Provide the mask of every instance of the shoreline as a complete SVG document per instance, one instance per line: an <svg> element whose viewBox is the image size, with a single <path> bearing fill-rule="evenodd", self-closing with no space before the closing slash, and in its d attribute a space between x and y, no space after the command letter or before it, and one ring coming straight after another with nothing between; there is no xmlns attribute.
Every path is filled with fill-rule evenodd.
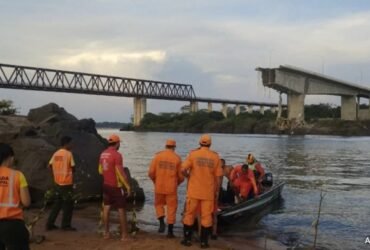
<svg viewBox="0 0 370 250"><path fill-rule="evenodd" d="M72 222L73 226L77 228L77 232L67 232L59 230L45 231L44 225L48 215L49 209L36 224L33 230L34 236L45 236L45 240L41 244L31 243L30 247L34 250L45 250L49 249L58 250L67 249L71 250L84 249L110 250L121 249L147 249L145 250L164 249L189 249L187 250L199 249L199 243L193 239L193 245L190 247L181 246L180 242L182 238L182 233L181 229L175 231L176 239L168 239L165 234L159 234L150 230L140 230L133 239L127 242L122 242L117 238L104 240L99 232L99 208L95 204L87 203L91 205L83 204L83 208L77 208L74 213ZM211 247L208 249L227 250L251 249L249 250L271 249L278 250L287 248L276 240L260 237L246 238L238 237L222 237L222 234L216 241L210 239L209 242ZM25 217L31 218L37 213L37 209L25 210ZM118 226L118 222L113 220L110 226L112 233ZM111 214L114 220L115 213L114 210ZM61 215L61 213L56 223L58 225Z"/></svg>

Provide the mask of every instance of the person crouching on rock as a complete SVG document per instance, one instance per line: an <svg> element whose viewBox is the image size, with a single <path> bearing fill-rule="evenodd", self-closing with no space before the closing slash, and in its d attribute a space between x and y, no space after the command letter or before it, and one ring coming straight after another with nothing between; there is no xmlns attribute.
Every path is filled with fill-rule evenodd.
<svg viewBox="0 0 370 250"><path fill-rule="evenodd" d="M177 195L177 186L183 182L184 178L181 172L181 157L175 153L176 141L172 139L168 139L165 146L165 150L157 153L154 157L149 167L148 175L154 183L155 188L155 204L156 214L160 224L158 232L162 234L165 230L164 216L165 218L165 206L167 206L167 215L168 231L167 238L174 238L173 230L173 226L176 220L176 213L178 204Z"/></svg>
<svg viewBox="0 0 370 250"><path fill-rule="evenodd" d="M131 190L129 181L124 171L122 155L118 151L120 144L120 136L113 134L108 139L109 147L101 153L99 163L99 172L103 177L103 219L105 231L104 234L104 239L110 239L109 220L109 216L111 207L117 208L119 214L121 234L121 241L126 241L129 239L127 231L127 223L125 207L126 203L126 197L129 197Z"/></svg>
<svg viewBox="0 0 370 250"><path fill-rule="evenodd" d="M26 207L30 205L30 197L27 182L23 174L19 171L12 169L14 162L14 151L8 144L0 143L0 249L12 249L29 250L29 233L24 223L22 207Z"/></svg>
<svg viewBox="0 0 370 250"><path fill-rule="evenodd" d="M53 205L48 218L46 226L46 230L53 230L59 228L55 225L55 221L61 209L63 209L63 215L61 225L61 229L67 231L76 231L76 228L71 226L72 217L74 201L73 196L73 174L75 170L75 162L73 156L71 152L72 142L72 138L68 136L63 136L61 139L61 148L54 153L49 162L49 167L52 169L53 177L55 184L54 204Z"/></svg>

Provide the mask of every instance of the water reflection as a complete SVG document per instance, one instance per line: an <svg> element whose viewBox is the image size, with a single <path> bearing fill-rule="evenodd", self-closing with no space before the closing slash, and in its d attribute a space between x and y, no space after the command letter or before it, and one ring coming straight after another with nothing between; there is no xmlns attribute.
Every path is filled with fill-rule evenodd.
<svg viewBox="0 0 370 250"><path fill-rule="evenodd" d="M329 249L358 249L363 246L363 238L366 234L370 235L370 173L369 169L370 153L370 145L366 137L351 138L323 136L301 136L297 137L253 135L236 135L214 134L212 148L221 154L228 164L243 162L247 153L251 152L275 174L274 178L284 180L286 184L283 193L284 203L259 217L239 223L237 227L223 227L223 234L243 237L252 234L267 234L280 240L288 246L299 244L312 244L312 230L311 225L315 218L319 201L320 190L327 192L323 205L322 223L320 227L319 243L321 247ZM138 216L141 225L147 225L149 230L155 230L154 226L156 222L153 204L153 186L147 175L148 166L154 154L163 148L166 138L172 137L179 143L176 150L183 159L191 149L196 148L199 134L165 133L145 133L121 132L123 142L120 150L123 154L125 165L129 167L133 176L138 179L145 191L147 200ZM182 211L185 192L185 183L179 187L179 202L178 222ZM115 131L104 130L100 132L103 136Z"/></svg>

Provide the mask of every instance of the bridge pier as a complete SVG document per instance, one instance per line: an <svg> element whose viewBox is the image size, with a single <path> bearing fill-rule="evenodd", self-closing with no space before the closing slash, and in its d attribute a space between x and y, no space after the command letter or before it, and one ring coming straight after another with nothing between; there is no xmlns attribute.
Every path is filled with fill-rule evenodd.
<svg viewBox="0 0 370 250"><path fill-rule="evenodd" d="M238 104L236 104L235 109L235 114L236 116L240 114L240 105Z"/></svg>
<svg viewBox="0 0 370 250"><path fill-rule="evenodd" d="M146 98L139 97L135 97L134 100L134 126L140 126L142 118L143 118L146 112L147 108L146 106L147 104Z"/></svg>
<svg viewBox="0 0 370 250"><path fill-rule="evenodd" d="M263 116L264 112L264 106L260 106L260 114L262 114Z"/></svg>
<svg viewBox="0 0 370 250"><path fill-rule="evenodd" d="M212 104L210 101L208 104L208 112L212 112L213 108L212 110Z"/></svg>
<svg viewBox="0 0 370 250"><path fill-rule="evenodd" d="M247 113L252 114L253 112L253 106L252 105L248 105L247 108Z"/></svg>
<svg viewBox="0 0 370 250"><path fill-rule="evenodd" d="M272 107L271 109L271 113L275 114L277 112L277 108L276 107Z"/></svg>
<svg viewBox="0 0 370 250"><path fill-rule="evenodd" d="M221 111L225 118L227 118L227 110L228 108L226 103L222 103L222 110Z"/></svg>
<svg viewBox="0 0 370 250"><path fill-rule="evenodd" d="M288 93L287 97L288 111L288 117L289 121L291 119L304 120L304 103L305 95L303 94L298 94Z"/></svg>
<svg viewBox="0 0 370 250"><path fill-rule="evenodd" d="M190 112L197 112L198 110L198 102L194 101L191 101L190 104Z"/></svg>
<svg viewBox="0 0 370 250"><path fill-rule="evenodd" d="M344 120L357 120L358 115L357 106L356 96L341 96L341 119Z"/></svg>
<svg viewBox="0 0 370 250"><path fill-rule="evenodd" d="M360 105L361 101L360 103L360 97L358 97L358 102L357 100L358 106L358 114L357 119L360 120L370 120L370 106L366 108L361 108ZM370 104L370 100L367 98L365 98L369 100L368 101L367 105L369 105Z"/></svg>

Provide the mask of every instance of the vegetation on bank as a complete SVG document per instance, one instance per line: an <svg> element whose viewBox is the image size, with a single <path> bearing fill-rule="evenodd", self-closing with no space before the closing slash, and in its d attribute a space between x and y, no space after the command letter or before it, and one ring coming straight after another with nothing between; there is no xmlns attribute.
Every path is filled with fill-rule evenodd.
<svg viewBox="0 0 370 250"><path fill-rule="evenodd" d="M370 135L370 121L344 121L340 120L340 107L326 104L305 105L305 118L306 122L303 127L297 127L287 130L283 130L276 125L276 113L272 113L270 110L266 110L264 114L260 114L257 110L250 114L245 112L235 115L234 110L230 110L226 119L221 112L214 111L209 113L205 111L200 111L192 113L162 113L158 115L150 113L145 114L140 127L134 129L138 131L177 132L187 132L200 133L204 132L215 133L241 133L276 134L284 133L289 134L311 134L344 135ZM284 118L287 115L285 110L282 115Z"/></svg>
<svg viewBox="0 0 370 250"><path fill-rule="evenodd" d="M0 115L13 115L17 113L17 109L13 106L13 102L10 100L0 100Z"/></svg>
<svg viewBox="0 0 370 250"><path fill-rule="evenodd" d="M99 129L113 129L128 130L133 130L133 126L132 123L128 123L114 122L96 122L96 128Z"/></svg>
<svg viewBox="0 0 370 250"><path fill-rule="evenodd" d="M147 113L144 117L139 128L135 129L139 131L150 131L173 132L202 132L225 133L258 133L262 127L263 131L270 130L273 132L276 115L267 110L264 115L263 115L258 112L248 113L242 113L237 116L230 112L229 113L226 119L221 112L214 111L209 113L205 111L200 111L192 113L162 113L158 115Z"/></svg>

